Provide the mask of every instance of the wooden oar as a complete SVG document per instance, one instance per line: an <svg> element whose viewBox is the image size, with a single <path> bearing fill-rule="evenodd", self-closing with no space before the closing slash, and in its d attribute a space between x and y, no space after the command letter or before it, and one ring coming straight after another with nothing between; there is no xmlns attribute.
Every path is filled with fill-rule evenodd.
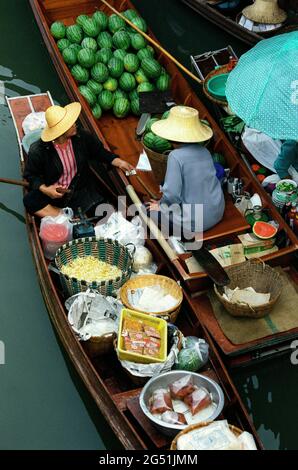
<svg viewBox="0 0 298 470"><path fill-rule="evenodd" d="M24 180L17 180L5 178L0 178L0 183L4 183L14 185L16 185L28 188L30 183ZM58 193L65 194L69 194L71 191L68 189L61 188L57 188L56 190Z"/></svg>
<svg viewBox="0 0 298 470"><path fill-rule="evenodd" d="M173 56L171 54L155 41L148 35L141 30L123 15L105 0L101 0L102 4L103 3L118 16L121 18L135 30L140 34L147 39L147 41L151 43L171 60L182 70L187 74L194 80L200 84L202 84L202 81L190 71L185 67Z"/></svg>

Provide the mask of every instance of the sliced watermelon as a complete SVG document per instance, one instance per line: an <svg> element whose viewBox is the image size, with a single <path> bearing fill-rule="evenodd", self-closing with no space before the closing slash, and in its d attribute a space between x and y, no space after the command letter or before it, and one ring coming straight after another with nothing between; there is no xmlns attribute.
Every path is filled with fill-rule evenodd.
<svg viewBox="0 0 298 470"><path fill-rule="evenodd" d="M277 233L278 230L274 226L269 223L261 221L257 221L253 226L253 232L257 238L264 239L264 240L274 238Z"/></svg>

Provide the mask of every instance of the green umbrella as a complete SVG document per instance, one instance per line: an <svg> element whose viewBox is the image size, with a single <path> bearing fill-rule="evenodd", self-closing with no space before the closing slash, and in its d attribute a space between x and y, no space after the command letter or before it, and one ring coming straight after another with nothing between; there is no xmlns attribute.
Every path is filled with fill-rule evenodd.
<svg viewBox="0 0 298 470"><path fill-rule="evenodd" d="M226 94L231 110L245 122L248 126L256 129L276 139L289 140L287 139L298 140L298 30L261 41L252 49L241 57L237 66L229 75L226 88Z"/></svg>

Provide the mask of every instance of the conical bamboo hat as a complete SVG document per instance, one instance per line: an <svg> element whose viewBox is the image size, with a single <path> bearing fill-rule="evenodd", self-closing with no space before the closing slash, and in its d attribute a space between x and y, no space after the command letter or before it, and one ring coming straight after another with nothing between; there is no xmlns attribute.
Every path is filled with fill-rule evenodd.
<svg viewBox="0 0 298 470"><path fill-rule="evenodd" d="M254 4L244 8L242 12L245 17L250 20L258 23L269 24L276 24L283 23L287 19L287 15L285 11L281 9L278 5L278 0L255 0Z"/></svg>

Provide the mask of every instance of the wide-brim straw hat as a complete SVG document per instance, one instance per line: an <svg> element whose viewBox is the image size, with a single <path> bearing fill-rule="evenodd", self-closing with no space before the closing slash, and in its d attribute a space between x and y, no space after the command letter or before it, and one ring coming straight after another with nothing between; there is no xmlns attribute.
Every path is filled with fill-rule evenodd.
<svg viewBox="0 0 298 470"><path fill-rule="evenodd" d="M46 127L43 131L41 135L41 139L45 142L49 142L54 140L61 136L71 128L78 118L81 112L81 103L75 102L64 107L56 106L52 106L47 109L45 115L47 123Z"/></svg>
<svg viewBox="0 0 298 470"><path fill-rule="evenodd" d="M193 108L184 106L176 106L171 109L169 115L166 119L160 120L152 125L152 132L157 135L168 140L183 143L196 143L209 140L213 135L212 129L208 126L202 123L199 118L199 114L197 110Z"/></svg>
<svg viewBox="0 0 298 470"><path fill-rule="evenodd" d="M243 15L248 19L252 21L257 23L270 24L279 24L285 22L287 18L287 13L278 6L278 0L255 0L254 4L247 7L242 10Z"/></svg>

